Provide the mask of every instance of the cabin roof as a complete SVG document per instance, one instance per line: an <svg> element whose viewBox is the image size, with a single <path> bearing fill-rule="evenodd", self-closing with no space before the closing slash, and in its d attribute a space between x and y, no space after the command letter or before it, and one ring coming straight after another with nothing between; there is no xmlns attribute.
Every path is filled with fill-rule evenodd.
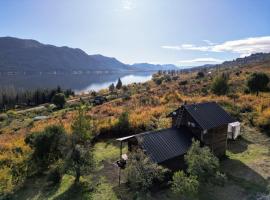
<svg viewBox="0 0 270 200"><path fill-rule="evenodd" d="M159 163L181 155L185 154L191 145L192 139L192 134L185 128L183 127L179 129L174 128L164 129L156 131L148 132L136 135L135 136L137 139L140 146L145 150L147 154L154 162Z"/></svg>
<svg viewBox="0 0 270 200"><path fill-rule="evenodd" d="M170 117L174 115L179 112L180 108L184 107L185 109L199 125L202 129L210 129L218 127L227 124L237 121L232 117L220 106L215 102L204 102L206 103L187 104L183 105L179 108L168 115Z"/></svg>

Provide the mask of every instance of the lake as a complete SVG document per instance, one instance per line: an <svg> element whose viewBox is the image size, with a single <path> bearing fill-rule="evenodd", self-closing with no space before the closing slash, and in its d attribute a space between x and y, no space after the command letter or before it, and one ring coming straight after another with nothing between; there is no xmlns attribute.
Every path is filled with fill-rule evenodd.
<svg viewBox="0 0 270 200"><path fill-rule="evenodd" d="M137 73L110 73L88 74L53 74L31 75L0 75L0 87L13 87L16 89L25 89L32 90L38 88L54 88L58 86L58 85L65 89L71 88L77 93L87 92L92 90L96 91L107 88L113 83L116 84L119 77L124 85L135 83L141 83L146 81L151 80L153 72L139 72Z"/></svg>

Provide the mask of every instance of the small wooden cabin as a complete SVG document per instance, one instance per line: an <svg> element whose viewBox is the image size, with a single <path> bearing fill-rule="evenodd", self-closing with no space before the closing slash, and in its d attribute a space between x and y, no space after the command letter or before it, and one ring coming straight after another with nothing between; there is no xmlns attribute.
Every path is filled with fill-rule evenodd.
<svg viewBox="0 0 270 200"><path fill-rule="evenodd" d="M183 105L175 111L172 112L167 116L172 118L172 126L178 128L183 127L187 127L193 136L194 137L202 142L202 144L209 146L212 151L213 151L215 155L220 156L226 155L225 154L227 146L227 140L228 124L237 121L228 114L228 113L215 102L207 102L205 103L191 104L187 104Z"/></svg>
<svg viewBox="0 0 270 200"><path fill-rule="evenodd" d="M236 121L223 109L215 102L206 102L208 103L189 104L185 104L169 114L168 117L172 118L172 128L148 132L116 139L121 142L121 150L122 148L122 142L127 142L129 151L139 148L143 149L148 156L155 162L173 170L184 168L184 156L190 147L192 142L192 138L199 140L204 145L209 146L213 153L218 156L222 156L225 155L227 144L227 136L228 124ZM119 155L123 155L121 151Z"/></svg>

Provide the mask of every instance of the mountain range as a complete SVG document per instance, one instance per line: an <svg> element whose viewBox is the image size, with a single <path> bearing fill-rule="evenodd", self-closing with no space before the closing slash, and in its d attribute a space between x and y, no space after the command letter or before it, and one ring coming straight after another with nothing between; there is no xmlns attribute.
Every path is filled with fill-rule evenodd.
<svg viewBox="0 0 270 200"><path fill-rule="evenodd" d="M3 73L64 73L85 72L102 71L116 72L137 71L148 71L165 70L180 69L174 65L157 65L145 63L139 63L131 65L125 64L114 58L101 55L89 55L82 50L77 48L72 48L64 46L63 47L59 47L52 45L43 44L35 40L27 39L22 39L11 37L0 37L0 72Z"/></svg>

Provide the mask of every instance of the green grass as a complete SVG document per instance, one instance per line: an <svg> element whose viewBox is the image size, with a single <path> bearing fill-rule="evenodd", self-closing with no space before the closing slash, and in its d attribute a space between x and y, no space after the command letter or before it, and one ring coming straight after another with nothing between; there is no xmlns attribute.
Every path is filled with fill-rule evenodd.
<svg viewBox="0 0 270 200"><path fill-rule="evenodd" d="M94 155L97 162L99 163L103 160L110 161L115 161L119 158L120 152L120 147L116 144L118 143L113 141L110 141L106 142L99 142L95 144L94 149ZM125 146L123 146L123 153L127 152L127 147Z"/></svg>
<svg viewBox="0 0 270 200"><path fill-rule="evenodd" d="M241 153L235 153L228 151L226 152L227 156L231 159L238 160L244 163L248 163L252 162L257 159L259 158L260 160L262 157L263 156L267 156L267 155L269 152L269 147L257 144L249 144L247 150Z"/></svg>

